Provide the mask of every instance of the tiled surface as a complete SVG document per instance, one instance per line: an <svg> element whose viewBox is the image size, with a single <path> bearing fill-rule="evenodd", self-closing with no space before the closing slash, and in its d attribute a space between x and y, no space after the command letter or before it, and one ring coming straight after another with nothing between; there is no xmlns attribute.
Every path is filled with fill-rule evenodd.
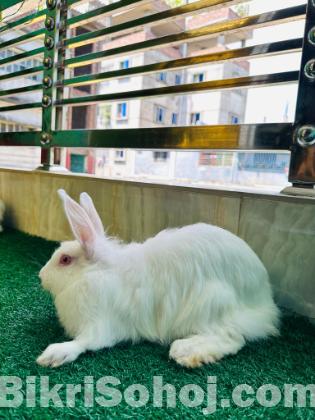
<svg viewBox="0 0 315 420"><path fill-rule="evenodd" d="M269 200L253 199L245 198L242 203L239 231L239 235L253 248L268 270L276 295L279 304L310 316L315 317L315 205L304 205L276 202Z"/></svg>

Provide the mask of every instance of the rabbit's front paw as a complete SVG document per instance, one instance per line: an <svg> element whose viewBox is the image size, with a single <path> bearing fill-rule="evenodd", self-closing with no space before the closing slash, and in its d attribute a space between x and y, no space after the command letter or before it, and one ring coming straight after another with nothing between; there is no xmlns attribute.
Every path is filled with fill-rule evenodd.
<svg viewBox="0 0 315 420"><path fill-rule="evenodd" d="M189 338L187 339L180 339L173 342L170 349L170 358L174 359L177 363L181 365L189 368L200 367L203 363L203 359L198 347L194 341Z"/></svg>
<svg viewBox="0 0 315 420"><path fill-rule="evenodd" d="M233 334L226 332L224 334L218 335L213 334L197 335L184 339L175 340L172 344L170 350L170 357L174 359L178 363L183 366L191 368L198 367L208 364L217 362L225 356L228 355L235 354L244 346L245 342L244 337L241 335Z"/></svg>
<svg viewBox="0 0 315 420"><path fill-rule="evenodd" d="M63 342L65 343L60 343L49 345L43 353L38 357L36 361L39 365L44 366L58 367L66 363L69 363L75 360L82 351L82 350L78 348L77 344L73 342Z"/></svg>

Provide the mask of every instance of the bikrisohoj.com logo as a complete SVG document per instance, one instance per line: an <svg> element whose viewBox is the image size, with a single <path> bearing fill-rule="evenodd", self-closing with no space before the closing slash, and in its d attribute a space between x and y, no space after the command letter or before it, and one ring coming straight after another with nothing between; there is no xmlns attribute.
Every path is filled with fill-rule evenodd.
<svg viewBox="0 0 315 420"><path fill-rule="evenodd" d="M219 400L217 396L217 377L208 375L205 385L205 389L196 384L188 384L177 390L173 384L164 383L163 376L153 376L152 381L152 387L151 396L149 390L142 384L132 384L122 391L118 387L122 384L118 378L111 376L105 376L95 381L93 376L84 376L84 384L56 384L51 386L49 382L49 376L28 376L23 380L16 376L0 376L0 408L19 408L23 403L27 407L48 407L52 405L59 408L68 407L75 407L78 402L78 398L83 398L84 407L93 407L97 405L105 407L116 407L124 400L130 407L142 407L150 403L155 407L178 407L182 405L186 407L196 407L203 406L202 411L205 416L214 413L218 407L224 408L230 407L232 402L238 407L249 407L256 402L265 407L273 407L281 403L286 407L315 407L315 385L284 384L282 393L277 386L270 384L261 385L255 392L252 386L245 384L238 385L233 389L231 397ZM63 398L58 394L62 390Z"/></svg>

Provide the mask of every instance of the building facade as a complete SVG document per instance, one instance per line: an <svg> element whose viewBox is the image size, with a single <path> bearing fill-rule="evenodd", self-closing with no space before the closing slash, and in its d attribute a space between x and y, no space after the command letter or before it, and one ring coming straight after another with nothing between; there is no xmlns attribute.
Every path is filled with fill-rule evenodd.
<svg viewBox="0 0 315 420"><path fill-rule="evenodd" d="M192 95L170 96L151 98L99 105L97 128L101 129L112 128L131 128L171 126L235 124L244 122L246 103L246 89L211 93L207 92ZM183 179L194 179L199 172L198 180L208 175L199 164L201 154L196 152L134 151L97 150L95 172L98 176L143 177L164 180L172 180L179 177ZM179 70L108 81L101 83L100 90L102 94L134 90L143 90L181 84L187 84L240 77L249 75L249 63L244 61L235 63L208 64L184 70ZM241 47L252 35L250 31L239 34L194 41L179 47L162 48L137 54L116 57L102 62L102 71L110 71L207 54L228 50L230 44L237 42ZM189 19L170 22L113 39L103 45L103 49L110 49L125 45L144 41L165 35L238 18L237 14L230 9L222 9L211 12L207 12ZM168 8L162 0L137 9L137 17L153 14ZM128 12L123 18L128 21Z"/></svg>

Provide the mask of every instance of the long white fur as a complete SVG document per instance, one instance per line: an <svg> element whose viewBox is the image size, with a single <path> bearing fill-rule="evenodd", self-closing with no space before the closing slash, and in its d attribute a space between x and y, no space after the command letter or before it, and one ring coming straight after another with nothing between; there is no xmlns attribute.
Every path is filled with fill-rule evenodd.
<svg viewBox="0 0 315 420"><path fill-rule="evenodd" d="M278 334L279 311L274 303L266 269L251 248L240 238L221 228L201 223L177 229L168 229L142 243L123 244L114 239L106 237L99 217L89 196L83 192L80 201L84 209L71 199L63 190L59 190L67 217L77 240L63 243L40 273L43 287L52 293L60 321L73 341L50 345L37 360L38 364L55 367L75 360L81 352L112 346L119 342L129 340L135 342L144 339L164 344L171 343L170 356L183 366L194 367L213 362L229 354L235 354L247 341ZM68 266L59 265L61 255L70 255L73 262Z"/></svg>
<svg viewBox="0 0 315 420"><path fill-rule="evenodd" d="M0 232L4 231L3 230L2 221L3 223L4 214L5 210L5 206L2 200L0 200Z"/></svg>

